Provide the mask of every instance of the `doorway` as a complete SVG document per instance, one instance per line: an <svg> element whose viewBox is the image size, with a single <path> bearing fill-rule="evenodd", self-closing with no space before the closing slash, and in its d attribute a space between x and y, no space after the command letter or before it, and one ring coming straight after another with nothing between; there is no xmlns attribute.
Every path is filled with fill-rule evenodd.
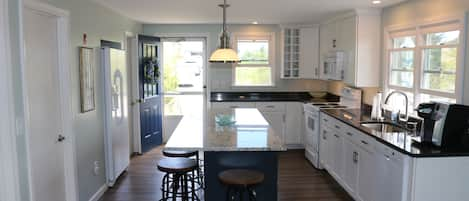
<svg viewBox="0 0 469 201"><path fill-rule="evenodd" d="M175 38L162 38L163 50L163 109L163 136L165 143L180 124L190 128L192 132L203 132L204 118L204 111L206 107L206 48L206 38L200 37L179 37Z"/></svg>
<svg viewBox="0 0 469 201"><path fill-rule="evenodd" d="M32 200L67 201L77 201L75 149L73 132L71 128L72 124L70 93L70 76L68 56L69 48L68 44L69 38L68 28L69 12L41 3L25 1L22 12L23 19L22 23L23 29L23 55L22 78L24 89L25 113L25 123L28 147L29 180Z"/></svg>

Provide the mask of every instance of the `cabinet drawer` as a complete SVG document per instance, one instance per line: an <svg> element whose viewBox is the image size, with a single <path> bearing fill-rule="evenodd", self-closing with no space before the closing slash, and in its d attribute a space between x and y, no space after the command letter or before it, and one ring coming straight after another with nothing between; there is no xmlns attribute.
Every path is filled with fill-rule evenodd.
<svg viewBox="0 0 469 201"><path fill-rule="evenodd" d="M376 151L381 155L382 155L389 159L393 159L393 160L402 162L404 159L405 155L385 145L378 142L377 142L375 146Z"/></svg>
<svg viewBox="0 0 469 201"><path fill-rule="evenodd" d="M360 134L356 136L359 138L357 138L359 146L360 146L365 149L369 151L373 151L374 150L376 141L375 140L373 137L369 136L366 134L358 131L359 133Z"/></svg>
<svg viewBox="0 0 469 201"><path fill-rule="evenodd" d="M333 128L332 124L334 123L335 119L332 117L324 113L321 113L320 118L321 127L322 126L326 126L332 128Z"/></svg>
<svg viewBox="0 0 469 201"><path fill-rule="evenodd" d="M257 109L261 110L259 111L274 112L284 112L286 107L285 103L271 102L257 102L256 105Z"/></svg>
<svg viewBox="0 0 469 201"><path fill-rule="evenodd" d="M213 102L211 105L212 108L217 109L222 109L239 108L255 108L256 106L254 102Z"/></svg>

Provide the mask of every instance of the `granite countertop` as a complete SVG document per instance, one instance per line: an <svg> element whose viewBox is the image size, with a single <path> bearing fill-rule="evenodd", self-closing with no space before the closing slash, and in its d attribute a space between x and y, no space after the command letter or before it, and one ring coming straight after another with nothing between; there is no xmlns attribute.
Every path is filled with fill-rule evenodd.
<svg viewBox="0 0 469 201"><path fill-rule="evenodd" d="M196 125L190 121L181 121L166 144L165 148L169 150L188 150L211 151L285 151L286 149L282 141L262 115L256 108L238 108L234 109L208 109L206 126ZM206 129L202 132L197 132L197 130L202 130L202 128ZM216 119L223 119L217 121Z"/></svg>
<svg viewBox="0 0 469 201"><path fill-rule="evenodd" d="M334 109L332 110L323 110L323 112L375 138L379 142L383 143L391 148L400 152L407 155L414 157L448 157L465 156L469 156L469 150L453 149L443 149L439 147L428 145L424 145L414 141L412 139L407 133L403 132L383 132L377 131L361 125L359 122L370 121L370 116L367 111L366 113L359 109Z"/></svg>
<svg viewBox="0 0 469 201"><path fill-rule="evenodd" d="M210 102L273 102L278 101L287 102L338 102L340 97L326 92L211 92Z"/></svg>

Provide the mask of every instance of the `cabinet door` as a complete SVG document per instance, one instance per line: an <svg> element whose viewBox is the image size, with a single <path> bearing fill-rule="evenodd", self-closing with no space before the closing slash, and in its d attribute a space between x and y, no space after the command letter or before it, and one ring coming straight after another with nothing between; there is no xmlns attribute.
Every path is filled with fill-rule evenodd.
<svg viewBox="0 0 469 201"><path fill-rule="evenodd" d="M303 123L304 121L302 120L303 114L303 104L298 102L289 102L287 103L286 104L286 118L285 143L288 145L297 145L298 147L302 147L303 145L302 132L303 134Z"/></svg>
<svg viewBox="0 0 469 201"><path fill-rule="evenodd" d="M378 166L379 174L377 174L376 184L377 188L377 192L376 201L398 201L402 200L403 188L404 182L403 177L404 171L404 164L400 161L392 158L387 154L381 153L377 153L375 159L376 157L376 162Z"/></svg>
<svg viewBox="0 0 469 201"><path fill-rule="evenodd" d="M346 64L344 67L344 82L350 85L355 86L356 68L355 64L355 60L357 44L357 30L356 32L357 26L357 21L355 16L353 17L347 18L340 21L338 46L341 48L338 48L346 53Z"/></svg>
<svg viewBox="0 0 469 201"><path fill-rule="evenodd" d="M321 124L320 134L321 136L319 151L320 157L319 156L320 162L324 167L325 169L330 171L329 160L330 157L329 156L330 152L329 151L330 144L329 143L329 137L330 135L329 130L326 125Z"/></svg>
<svg viewBox="0 0 469 201"><path fill-rule="evenodd" d="M343 174L343 146L342 137L340 133L336 130L332 130L331 143L330 148L332 157L331 161L332 171L333 169L332 173L334 177L340 181L337 182L341 183L342 178Z"/></svg>
<svg viewBox="0 0 469 201"><path fill-rule="evenodd" d="M284 123L285 118L284 117L285 113L281 112L261 112L264 117L268 122L274 130L278 137L284 141L284 137L285 121Z"/></svg>
<svg viewBox="0 0 469 201"><path fill-rule="evenodd" d="M311 27L309 28L301 28L300 31L300 78L309 79L315 79L319 78L319 28L315 27Z"/></svg>
<svg viewBox="0 0 469 201"><path fill-rule="evenodd" d="M359 201L375 201L375 177L375 172L377 168L376 160L375 162L374 157L374 153L359 147L358 150L358 172L357 185L356 196Z"/></svg>
<svg viewBox="0 0 469 201"><path fill-rule="evenodd" d="M356 184L357 184L358 168L358 152L356 149L356 145L354 144L349 140L343 140L344 146L343 152L344 156L344 172L343 179L344 187L349 193L350 194L355 194Z"/></svg>

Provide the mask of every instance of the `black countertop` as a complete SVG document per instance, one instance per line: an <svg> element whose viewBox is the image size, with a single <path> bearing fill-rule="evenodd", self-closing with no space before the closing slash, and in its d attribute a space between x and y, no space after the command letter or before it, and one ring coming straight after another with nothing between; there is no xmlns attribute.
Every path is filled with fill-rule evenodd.
<svg viewBox="0 0 469 201"><path fill-rule="evenodd" d="M414 157L448 157L469 156L469 149L452 148L442 148L430 145L424 145L413 141L411 137L404 132L383 133L383 132L376 131L361 125L359 122L370 121L370 116L368 111L366 113L359 109L334 109L330 110L323 110L323 112L355 128L373 137L378 141L386 145L395 150L407 155Z"/></svg>
<svg viewBox="0 0 469 201"><path fill-rule="evenodd" d="M326 92L265 92L211 92L210 102L277 102L335 102L339 102L340 97Z"/></svg>

